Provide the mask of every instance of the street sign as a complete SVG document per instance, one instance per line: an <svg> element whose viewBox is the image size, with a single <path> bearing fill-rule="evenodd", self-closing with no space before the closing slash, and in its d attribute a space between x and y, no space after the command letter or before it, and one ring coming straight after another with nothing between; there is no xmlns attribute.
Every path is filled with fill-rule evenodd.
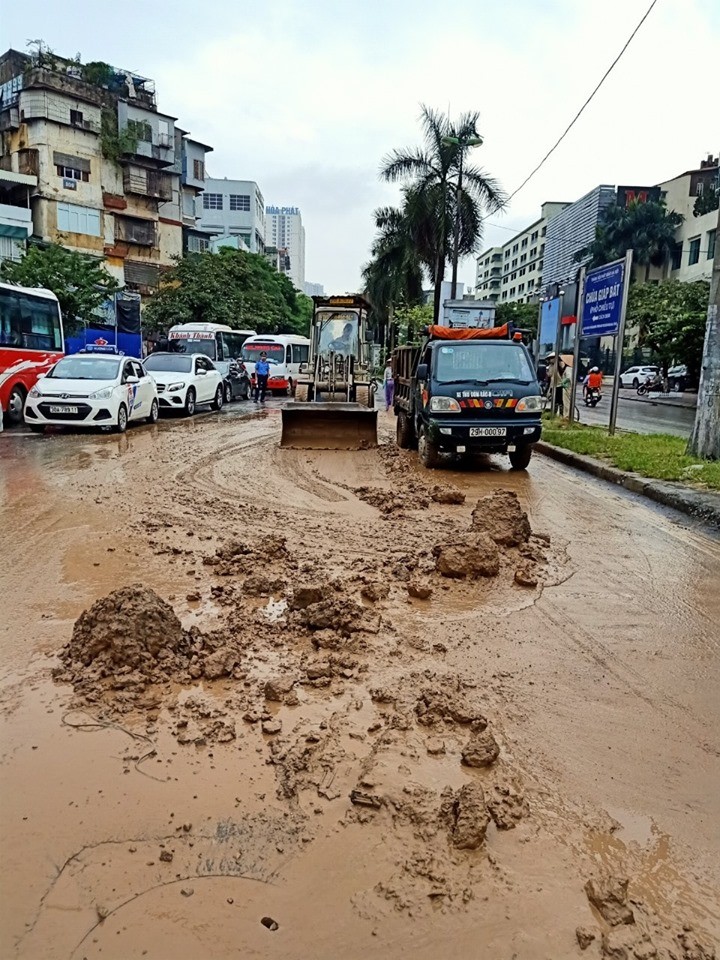
<svg viewBox="0 0 720 960"><path fill-rule="evenodd" d="M602 336L617 335L620 325L623 301L624 273L624 262L616 262L587 272L584 285L582 305L582 336Z"/></svg>

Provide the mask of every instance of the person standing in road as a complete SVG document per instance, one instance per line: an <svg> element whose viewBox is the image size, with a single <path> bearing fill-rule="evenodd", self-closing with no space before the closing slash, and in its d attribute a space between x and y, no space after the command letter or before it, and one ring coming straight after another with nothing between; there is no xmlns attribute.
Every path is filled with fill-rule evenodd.
<svg viewBox="0 0 720 960"><path fill-rule="evenodd" d="M254 402L264 403L267 388L270 366L265 352L261 352L259 360L255 363L255 391Z"/></svg>
<svg viewBox="0 0 720 960"><path fill-rule="evenodd" d="M392 366L392 359L388 357L384 371L383 378L385 398L386 408L386 413L393 404L394 398L394 378Z"/></svg>

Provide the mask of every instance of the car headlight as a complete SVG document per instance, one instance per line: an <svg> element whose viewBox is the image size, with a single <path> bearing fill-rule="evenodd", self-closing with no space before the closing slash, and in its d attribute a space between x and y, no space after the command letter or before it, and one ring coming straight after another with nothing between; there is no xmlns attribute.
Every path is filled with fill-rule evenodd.
<svg viewBox="0 0 720 960"><path fill-rule="evenodd" d="M39 398L42 394L35 385L30 390L28 394L29 398Z"/></svg>
<svg viewBox="0 0 720 960"><path fill-rule="evenodd" d="M113 388L104 388L88 395L90 399L107 399L111 398L113 392Z"/></svg>
<svg viewBox="0 0 720 960"><path fill-rule="evenodd" d="M542 398L539 396L528 396L519 400L515 408L516 413L542 412Z"/></svg>
<svg viewBox="0 0 720 960"><path fill-rule="evenodd" d="M185 382L176 382L176 383L170 384L168 388L168 392L176 392L185 388Z"/></svg>
<svg viewBox="0 0 720 960"><path fill-rule="evenodd" d="M460 406L457 400L453 398L444 396L436 396L431 398L429 408L431 412L460 412Z"/></svg>

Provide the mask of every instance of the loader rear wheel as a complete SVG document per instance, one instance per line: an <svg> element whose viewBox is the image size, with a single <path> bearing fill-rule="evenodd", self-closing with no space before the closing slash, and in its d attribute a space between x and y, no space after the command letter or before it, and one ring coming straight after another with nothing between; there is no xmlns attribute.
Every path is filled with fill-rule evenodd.
<svg viewBox="0 0 720 960"><path fill-rule="evenodd" d="M412 422L405 412L399 412L397 416L396 431L396 439L398 447L402 449L412 449L414 440L414 430Z"/></svg>
<svg viewBox="0 0 720 960"><path fill-rule="evenodd" d="M297 383L295 390L295 396L294 398L296 402L307 402L309 394L309 384L305 383Z"/></svg>
<svg viewBox="0 0 720 960"><path fill-rule="evenodd" d="M372 407L373 405L371 398L370 386L356 386L355 395L356 402L365 407Z"/></svg>

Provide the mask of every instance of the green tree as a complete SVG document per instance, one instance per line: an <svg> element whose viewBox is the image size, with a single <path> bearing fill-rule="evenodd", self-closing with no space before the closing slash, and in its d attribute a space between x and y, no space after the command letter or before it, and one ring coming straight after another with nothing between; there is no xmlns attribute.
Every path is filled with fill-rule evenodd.
<svg viewBox="0 0 720 960"><path fill-rule="evenodd" d="M424 147L393 151L382 160L381 177L390 182L404 182L411 188L405 195L405 214L410 219L409 229L417 248L419 257L428 269L435 286L434 316L437 321L440 313L441 286L447 265L453 254L453 236L456 214L460 217L458 252L460 256L472 253L482 238L482 216L498 211L506 204L505 194L497 181L484 171L466 163L466 154L471 149L462 142L477 137L478 112L463 114L456 124L442 113L422 105L421 121L424 135ZM457 188L461 161L463 173L462 189ZM445 138L454 138L458 143L447 143Z"/></svg>
<svg viewBox="0 0 720 960"><path fill-rule="evenodd" d="M263 256L227 247L213 253L192 254L179 260L176 265L164 275L162 287L144 309L144 322L148 329L165 330L174 324L194 321L222 323L235 328L252 328L262 333L290 333L307 334L312 313L312 301L296 290L286 276L275 271Z"/></svg>
<svg viewBox="0 0 720 960"><path fill-rule="evenodd" d="M66 333L75 331L81 323L89 323L102 303L120 289L120 285L107 271L99 259L67 249L58 244L51 244L46 246L32 245L19 262L5 260L0 265L0 279L11 284L49 289L57 296L63 316Z"/></svg>
<svg viewBox="0 0 720 960"><path fill-rule="evenodd" d="M538 303L522 303L512 302L496 304L496 325L511 323L518 328L527 331L533 339L537 336L538 318L540 306Z"/></svg>
<svg viewBox="0 0 720 960"><path fill-rule="evenodd" d="M403 306L399 307L395 314L395 320L398 344L418 342L421 338L425 327L433 323L433 308L431 304L419 304L421 305Z"/></svg>
<svg viewBox="0 0 720 960"><path fill-rule="evenodd" d="M682 215L666 209L664 200L647 202L633 201L623 208L613 203L606 208L601 222L597 225L595 238L590 246L576 253L576 261L589 257L588 267L595 267L624 257L628 249L633 249L633 264L645 266L645 278L648 279L650 266L660 267L671 257L676 244L675 233L684 220Z"/></svg>
<svg viewBox="0 0 720 960"><path fill-rule="evenodd" d="M394 207L385 207L375 210L374 217L378 232L371 247L372 258L363 271L365 293L373 308L373 320L378 332L380 342L385 342L385 332L392 321L395 308L401 305L413 305L421 302L423 273L422 266L409 228L410 222L403 209Z"/></svg>
<svg viewBox="0 0 720 960"><path fill-rule="evenodd" d="M720 191L715 187L711 186L696 197L693 209L694 217L699 217L718 209L720 198Z"/></svg>
<svg viewBox="0 0 720 960"><path fill-rule="evenodd" d="M668 367L674 363L685 363L692 379L697 378L701 364L709 295L709 281L690 282L670 281L658 285L652 284L633 285L630 289L628 301L627 320L628 327L638 327L640 344L649 347L666 372Z"/></svg>

